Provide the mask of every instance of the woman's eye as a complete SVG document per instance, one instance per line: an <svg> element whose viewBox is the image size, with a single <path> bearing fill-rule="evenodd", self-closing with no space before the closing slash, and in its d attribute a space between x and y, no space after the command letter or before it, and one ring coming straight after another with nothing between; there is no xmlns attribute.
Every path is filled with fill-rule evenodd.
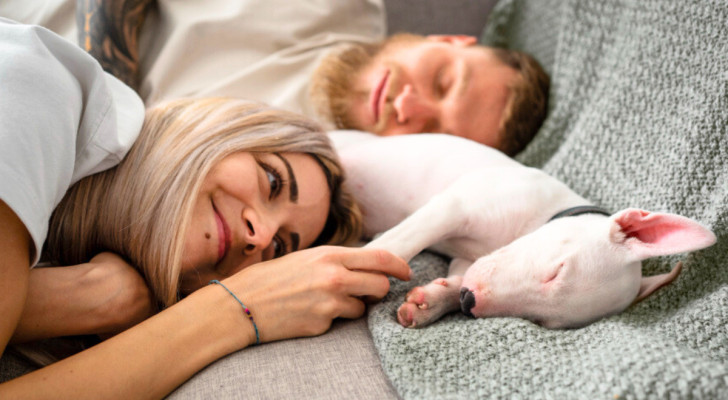
<svg viewBox="0 0 728 400"><path fill-rule="evenodd" d="M278 258L286 254L287 252L285 242L284 242L277 236L275 236L273 240L273 247L274 253L273 258Z"/></svg>
<svg viewBox="0 0 728 400"><path fill-rule="evenodd" d="M280 175L277 170L270 166L266 164L261 164L265 172L269 184L270 190L269 199L272 199L278 196L282 190L283 186L283 181Z"/></svg>
<svg viewBox="0 0 728 400"><path fill-rule="evenodd" d="M271 194L279 192L280 188L279 181L276 176L272 173L268 171L266 171L266 173L269 183L271 191Z"/></svg>

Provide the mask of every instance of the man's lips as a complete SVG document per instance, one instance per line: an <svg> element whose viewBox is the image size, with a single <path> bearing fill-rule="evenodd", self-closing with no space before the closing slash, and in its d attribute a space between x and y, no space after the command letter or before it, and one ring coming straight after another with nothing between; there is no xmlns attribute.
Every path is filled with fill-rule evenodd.
<svg viewBox="0 0 728 400"><path fill-rule="evenodd" d="M224 219L218 211L213 203L213 208L217 225L219 242L218 249L218 263L225 257L231 246L231 238L230 231L229 227Z"/></svg>
<svg viewBox="0 0 728 400"><path fill-rule="evenodd" d="M372 92L370 98L370 107L372 111L373 119L373 124L377 124L379 122L379 118L385 102L386 102L386 93L385 88L390 76L390 70L386 70L381 79Z"/></svg>

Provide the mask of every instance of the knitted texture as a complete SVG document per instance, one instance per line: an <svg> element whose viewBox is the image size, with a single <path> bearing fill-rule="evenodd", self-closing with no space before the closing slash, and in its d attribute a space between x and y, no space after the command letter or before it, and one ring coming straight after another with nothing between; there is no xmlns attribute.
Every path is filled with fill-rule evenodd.
<svg viewBox="0 0 728 400"><path fill-rule="evenodd" d="M369 324L387 376L403 398L542 398L577 399L652 398L657 399L728 398L728 6L724 0L547 0L501 0L493 13L483 37L484 42L525 50L540 59L552 76L549 117L533 142L516 158L523 163L543 169L595 203L611 210L633 207L681 214L702 222L716 233L719 243L703 251L643 261L644 275L666 272L680 259L686 267L677 281L620 314L575 330L547 330L524 320L509 318L471 319L456 312L423 329L404 329L396 323L395 312L409 289L446 274L446 261L425 252L410 263L417 275L411 283L393 282L391 293L370 311Z"/></svg>

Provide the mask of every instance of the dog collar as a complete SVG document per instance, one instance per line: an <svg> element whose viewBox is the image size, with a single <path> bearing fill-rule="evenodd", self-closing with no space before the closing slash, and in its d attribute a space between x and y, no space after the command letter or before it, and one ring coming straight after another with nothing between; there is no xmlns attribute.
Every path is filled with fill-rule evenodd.
<svg viewBox="0 0 728 400"><path fill-rule="evenodd" d="M576 216L586 214L599 214L607 216L612 215L607 211L600 207L589 205L579 206L569 208L558 213L551 217L548 222L552 221L559 218L566 217Z"/></svg>

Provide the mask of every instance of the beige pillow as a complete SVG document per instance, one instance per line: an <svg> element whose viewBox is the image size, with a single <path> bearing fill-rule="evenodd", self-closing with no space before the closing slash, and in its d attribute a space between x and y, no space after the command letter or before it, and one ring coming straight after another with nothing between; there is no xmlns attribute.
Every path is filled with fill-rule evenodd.
<svg viewBox="0 0 728 400"><path fill-rule="evenodd" d="M77 43L77 32L75 20L75 0L2 0L0 3L0 16L26 24L40 25L49 29L72 42Z"/></svg>
<svg viewBox="0 0 728 400"><path fill-rule="evenodd" d="M331 0L158 0L158 6L150 11L142 32L140 48L142 80L140 94L147 104L184 96L232 96L252 99L313 116L313 108L308 106L307 93L310 75L322 56L334 46L345 42L378 40L386 34L383 0L361 0L353 1ZM0 15L23 22L44 25L76 43L74 8L75 0L2 0L0 4Z"/></svg>
<svg viewBox="0 0 728 400"><path fill-rule="evenodd" d="M385 16L382 0L351 1L331 0L298 0L294 1L272 0L211 0L201 1L160 0L158 11L151 14L142 36L142 69L143 79L140 91L147 104L160 100L185 96L232 96L253 99L291 110L313 115L313 109L307 106L307 94L309 78L321 57L337 44L349 41L368 41L380 39L385 35Z"/></svg>

